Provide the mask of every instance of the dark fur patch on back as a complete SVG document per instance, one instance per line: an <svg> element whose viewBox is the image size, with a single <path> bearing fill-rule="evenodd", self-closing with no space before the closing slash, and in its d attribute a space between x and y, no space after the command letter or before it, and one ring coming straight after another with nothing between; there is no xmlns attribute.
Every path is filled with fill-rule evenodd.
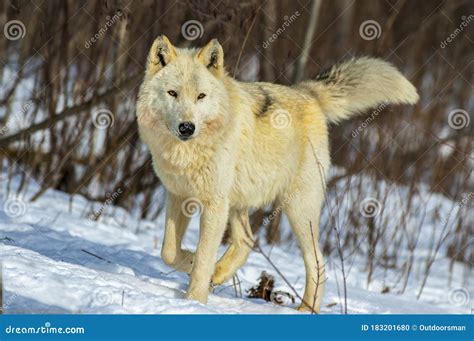
<svg viewBox="0 0 474 341"><path fill-rule="evenodd" d="M261 102L260 102L256 112L257 116L264 116L272 105L273 105L274 101L270 94L264 88L260 86L259 89L263 98Z"/></svg>
<svg viewBox="0 0 474 341"><path fill-rule="evenodd" d="M341 79L341 71L340 67L343 63L342 61L324 69L318 73L315 77L315 81L317 81L321 82L325 84L334 84L338 83Z"/></svg>
<svg viewBox="0 0 474 341"><path fill-rule="evenodd" d="M335 83L337 79L337 71L336 67L332 66L332 67L327 68L317 74L315 78L316 81L322 82L326 84Z"/></svg>

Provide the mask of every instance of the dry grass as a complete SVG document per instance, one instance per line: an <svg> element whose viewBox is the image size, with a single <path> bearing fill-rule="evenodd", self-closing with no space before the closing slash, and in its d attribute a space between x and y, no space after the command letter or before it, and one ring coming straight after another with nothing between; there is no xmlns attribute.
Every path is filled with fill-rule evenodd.
<svg viewBox="0 0 474 341"><path fill-rule="evenodd" d="M246 1L237 3L225 0L216 5L206 1L132 1L83 2L67 1L45 1L36 6L31 2L0 2L0 23L2 27L10 20L21 20L26 26L26 36L19 40L0 39L0 69L2 88L0 95L0 154L2 170L7 176L1 180L10 188L10 180L15 174L21 178L20 194L25 192L31 182L37 182L42 186L33 199L38 199L49 187L80 195L94 201L104 202L120 189L120 195L114 197L113 204L132 210L142 217L154 219L164 207L157 193L162 185L154 174L148 153L138 137L135 119L135 100L147 53L152 41L158 34L165 33L178 45L200 45L217 36L225 49L227 69L241 79L254 78L284 84L292 84L302 49L309 51L304 70L307 79L312 77L324 66L355 55L372 55L391 61L399 67L418 88L421 100L415 108L389 107L331 128L332 161L346 171L328 180L328 194L335 199L332 210L337 212L347 194L358 189L359 196L351 199L357 204L366 198L365 184L360 175L410 189L399 198L404 202L398 230L387 229L387 222L377 218L367 220L355 209L342 216L327 213L321 224L321 239L325 254L337 252L342 263L355 254L363 254L367 260L367 286L376 268L401 268L402 292L412 272L420 233L427 215L434 216L436 212L421 212L412 202L423 185L434 194L442 194L457 203L474 190L472 173L474 125L472 99L473 72L472 23L445 47L440 46L474 10L472 1L416 1L376 2L368 6L348 0L323 1L314 25L310 25L309 2ZM432 253L426 260L426 277L442 243L448 245L448 257L466 264L470 271L474 262L473 225L464 217L472 199L443 226L446 217L436 217L435 229L442 229L447 235L433 241ZM180 26L188 20L198 20L203 26L202 36L193 42L183 38ZM376 20L380 26L380 37L372 40L361 39L360 26L367 20ZM464 110L472 122L461 129L453 128L448 116L455 108ZM266 227L266 240L270 243L284 242L277 217ZM297 12L301 14L266 49L262 44L282 26L286 19ZM271 211L259 210L252 217L252 226L259 228ZM106 117L114 122L102 129L97 128L96 115L106 109ZM398 195L393 189L388 188L375 195L383 204L386 199ZM89 48L85 44L117 15L116 19ZM308 28L315 26L310 44L304 43ZM403 247L408 253L402 260L396 251Z"/></svg>

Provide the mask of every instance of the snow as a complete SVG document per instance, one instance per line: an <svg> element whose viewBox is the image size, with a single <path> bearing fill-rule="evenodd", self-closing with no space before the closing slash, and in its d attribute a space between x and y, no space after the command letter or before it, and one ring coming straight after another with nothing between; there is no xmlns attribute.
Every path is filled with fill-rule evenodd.
<svg viewBox="0 0 474 341"><path fill-rule="evenodd" d="M168 266L159 258L164 229L164 213L155 221L141 220L123 209L98 203L91 203L77 195L71 198L68 194L50 190L34 202L28 200L38 189L38 185L30 185L19 198L11 188L8 192L3 179L0 191L0 259L3 265L4 307L6 313L47 313L214 314L295 314L300 312L293 309L298 303L282 306L256 299L247 298L245 290L255 285L261 272L265 271L275 276L277 289L293 293L263 255L253 251L245 266L238 271L242 297L231 283L215 288L207 306L184 298L189 277ZM405 292L401 295L396 291L400 270L375 271L371 284L367 287L367 272L364 258L356 254L346 259L348 313L471 313L473 291L465 281L465 269L461 263L455 263L451 276L448 271L449 261L442 249L433 266L425 288L419 300L416 299L422 276L422 261L416 263ZM304 289L304 265L294 239L284 238L285 242L278 246L265 245L262 238L261 244L263 250L301 296ZM342 313L344 302L340 262L336 253L326 256L328 278L321 313ZM417 203L440 209L446 217L456 204L439 195L434 196L421 189ZM421 231L419 259L426 256L432 235L433 226L428 222ZM198 237L198 219L193 219L184 243L186 248L194 250ZM350 193L343 200L343 208L338 210L339 221L344 223L344 216L354 205ZM392 195L384 204L383 211L397 212L397 195ZM98 222L88 219L90 213L102 207L106 208ZM370 191L387 185L380 183L366 188ZM289 233L288 222L284 219L283 234ZM406 189L398 187L396 193L402 197ZM466 296L457 301L452 297L457 293ZM329 199L329 205L334 207L336 195ZM16 188L18 179L14 178L11 187ZM381 293L386 286L392 289L387 293ZM322 221L328 220L326 208Z"/></svg>

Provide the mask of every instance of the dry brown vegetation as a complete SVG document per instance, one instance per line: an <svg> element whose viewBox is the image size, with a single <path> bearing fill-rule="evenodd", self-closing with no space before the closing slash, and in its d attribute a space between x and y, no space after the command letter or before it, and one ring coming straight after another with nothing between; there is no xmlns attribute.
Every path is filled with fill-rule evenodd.
<svg viewBox="0 0 474 341"><path fill-rule="evenodd" d="M155 218L163 206L155 192L161 185L152 170L150 157L138 137L135 119L135 100L148 50L155 36L164 33L178 46L197 46L217 37L225 49L227 70L241 80L262 80L291 85L295 79L314 77L322 68L342 59L360 55L372 55L391 61L401 69L419 90L422 99L415 108L389 107L332 128L332 157L334 164L345 168L344 172L328 180L330 192L339 200L344 194L336 191L336 183L346 182L346 188L359 188L363 200L363 182L354 175L360 174L395 185L402 184L410 190L403 198L405 216L425 214L412 211L412 200L422 185L459 203L465 194L473 191L473 90L474 22L470 23L449 42L441 46L474 11L473 1L383 1L369 2L345 0L322 1L316 9L310 0L284 1L151 1L8 1L0 2L0 27L12 20L20 20L25 25L25 36L18 40L0 39L1 90L0 95L0 147L3 171L10 175L5 181L18 174L21 178L20 193L34 180L42 187L31 200L36 200L49 188L82 195L91 200L103 202L120 189L120 195L114 196L114 203L150 219ZM382 222L362 218L355 208L342 223L331 215L322 223L322 239L327 255L342 246L367 254L368 280L374 266L400 266L394 250L401 245L408 245L409 255L415 254L418 228L400 222L400 231L393 235L385 232ZM447 226L443 226L444 217L439 217L439 229L446 228L449 236L432 244L435 251L438 242L449 242L449 256L471 267L474 261L473 226L464 220L464 213L473 206L471 199ZM187 20L198 20L203 26L202 36L192 42L184 38L180 28ZM464 110L472 122L461 129L452 129L447 115L455 109ZM375 20L380 26L380 37L370 40L362 39L360 25L367 20ZM267 242L281 241L278 217L265 227ZM100 109L112 113L113 124L101 130L93 122ZM259 227L270 212L259 210L252 215L253 226ZM346 226L336 246L332 237L334 226ZM407 281L412 265L409 258L403 265L405 271L401 281ZM269 44L265 42L282 27L286 28ZM96 35L101 35L95 42L90 40ZM379 193L380 199L391 193Z"/></svg>

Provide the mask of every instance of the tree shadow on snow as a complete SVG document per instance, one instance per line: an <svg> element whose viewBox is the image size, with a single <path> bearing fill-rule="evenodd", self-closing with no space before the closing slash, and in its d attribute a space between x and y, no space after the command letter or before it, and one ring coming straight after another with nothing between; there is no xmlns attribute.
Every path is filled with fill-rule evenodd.
<svg viewBox="0 0 474 341"><path fill-rule="evenodd" d="M65 314L78 313L53 305L49 305L31 298L23 296L11 292L5 291L5 298L4 313L7 314Z"/></svg>
<svg viewBox="0 0 474 341"><path fill-rule="evenodd" d="M0 239L3 239L4 244L20 247L31 250L56 261L74 264L100 271L111 273L131 273L130 268L133 272L133 275L138 275L161 279L185 279L186 275L181 273L175 272L163 262L161 258L141 251L127 249L125 245L105 245L94 242L72 235L65 231L58 231L39 224L31 224L30 226L34 228L35 232L13 231L4 232L0 231Z"/></svg>

